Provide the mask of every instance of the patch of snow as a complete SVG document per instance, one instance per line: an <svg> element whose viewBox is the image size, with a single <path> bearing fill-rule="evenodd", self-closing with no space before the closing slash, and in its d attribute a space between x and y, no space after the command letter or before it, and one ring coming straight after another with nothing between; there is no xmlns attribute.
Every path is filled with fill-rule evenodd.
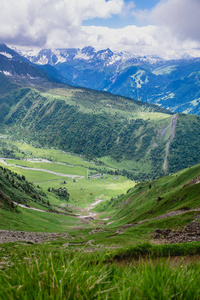
<svg viewBox="0 0 200 300"><path fill-rule="evenodd" d="M142 70L138 70L136 74L132 75L131 78L135 81L137 88L141 88L143 84L147 83L149 81L147 77L146 78L144 82L141 80L141 78L145 73L146 72Z"/></svg>
<svg viewBox="0 0 200 300"><path fill-rule="evenodd" d="M196 99L190 102L193 106L197 106L200 102L200 98L199 98L197 99Z"/></svg>
<svg viewBox="0 0 200 300"><path fill-rule="evenodd" d="M31 79L35 79L35 77L33 77L29 74L27 72L27 77L29 77Z"/></svg>
<svg viewBox="0 0 200 300"><path fill-rule="evenodd" d="M12 55L6 52L0 52L0 54L5 56L10 59L12 59Z"/></svg>
<svg viewBox="0 0 200 300"><path fill-rule="evenodd" d="M38 55L41 50L42 49L37 49L39 48L35 49L26 50L20 49L20 50L17 48L13 46L10 46L11 50L12 49L18 53L22 56L23 56L29 59L33 57L38 56Z"/></svg>
<svg viewBox="0 0 200 300"><path fill-rule="evenodd" d="M39 64L43 65L48 64L48 58L44 55L42 56L41 56L39 60L38 59L37 64Z"/></svg>
<svg viewBox="0 0 200 300"><path fill-rule="evenodd" d="M7 71L3 71L4 75L8 76L12 76L12 74L11 73Z"/></svg>
<svg viewBox="0 0 200 300"><path fill-rule="evenodd" d="M182 111L182 113L189 114L190 113L192 109L190 108L185 109L187 110Z"/></svg>
<svg viewBox="0 0 200 300"><path fill-rule="evenodd" d="M176 69L176 65L173 66L163 67L158 68L152 72L153 74L157 76L160 75L169 74L175 70Z"/></svg>
<svg viewBox="0 0 200 300"><path fill-rule="evenodd" d="M171 99L175 97L175 94L173 93L169 93L168 98L172 98Z"/></svg>
<svg viewBox="0 0 200 300"><path fill-rule="evenodd" d="M121 56L115 54L111 56L108 63L106 65L108 66L113 64L121 60L122 59Z"/></svg>
<svg viewBox="0 0 200 300"><path fill-rule="evenodd" d="M83 54L81 50L78 50L76 55L75 55L74 59L78 59L89 60L93 58L93 56L89 56L85 53L84 52Z"/></svg>
<svg viewBox="0 0 200 300"><path fill-rule="evenodd" d="M56 64L61 63L67 62L66 61L67 56L68 58L68 54L65 54L65 56L63 56L60 50L54 50L52 51L55 56L57 57L57 61Z"/></svg>
<svg viewBox="0 0 200 300"><path fill-rule="evenodd" d="M157 103L160 102L165 101L169 99L173 99L175 96L175 94L173 93L167 92L167 95L164 96L159 98L158 102L156 102L157 105L160 105ZM158 96L162 95L163 94L159 94Z"/></svg>

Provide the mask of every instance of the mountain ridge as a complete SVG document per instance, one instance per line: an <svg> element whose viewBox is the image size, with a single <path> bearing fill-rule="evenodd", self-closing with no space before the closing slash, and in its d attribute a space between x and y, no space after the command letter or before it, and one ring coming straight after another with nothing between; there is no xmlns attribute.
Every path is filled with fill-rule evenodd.
<svg viewBox="0 0 200 300"><path fill-rule="evenodd" d="M58 49L54 50L50 49L46 50L44 49L32 56L25 53L22 54L35 63L40 64L52 64L63 78L63 82L70 83L73 85L91 88L97 90L106 91L150 103L156 104L175 112L196 114L200 115L200 91L199 93L200 81L199 73L200 67L200 58L184 58L176 60L166 60L155 57L143 57L135 56L129 53L123 52L113 52L109 49L102 50L98 51L91 47L87 47L82 49Z"/></svg>
<svg viewBox="0 0 200 300"><path fill-rule="evenodd" d="M106 164L108 160L118 168L133 179L142 180L159 176L180 170L188 166L200 162L197 154L200 150L199 146L200 130L198 116L175 115L162 107L125 97L115 95L108 92L104 92L61 84L48 77L43 71L34 65L34 70L42 73L42 77L29 78L31 76L24 76L32 63L24 63L24 73L20 77L20 69L13 76L0 72L1 81L0 90L0 111L1 115L0 126L1 132L11 135L17 139L21 138L30 142L38 143L43 146L54 147L66 151L83 155L89 158L99 159L100 163ZM12 64L12 58L3 58L8 64ZM172 121L175 117L176 121L175 127ZM189 141L193 139L192 145Z"/></svg>

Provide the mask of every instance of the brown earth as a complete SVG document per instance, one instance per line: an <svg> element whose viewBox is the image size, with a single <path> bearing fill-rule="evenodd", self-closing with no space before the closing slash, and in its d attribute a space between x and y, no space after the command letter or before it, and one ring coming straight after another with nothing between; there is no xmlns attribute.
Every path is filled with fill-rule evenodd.
<svg viewBox="0 0 200 300"><path fill-rule="evenodd" d="M189 225L185 226L183 229L178 231L169 229L164 229L164 230L157 228L153 236L154 240L162 240L162 242L167 243L171 243L171 244L175 243L190 242L196 241L200 241L200 223L196 221L192 221Z"/></svg>
<svg viewBox="0 0 200 300"><path fill-rule="evenodd" d="M6 243L22 241L27 243L31 242L32 243L41 243L50 241L58 239L58 238L71 239L70 235L67 233L54 233L30 232L16 231L0 230L0 243Z"/></svg>

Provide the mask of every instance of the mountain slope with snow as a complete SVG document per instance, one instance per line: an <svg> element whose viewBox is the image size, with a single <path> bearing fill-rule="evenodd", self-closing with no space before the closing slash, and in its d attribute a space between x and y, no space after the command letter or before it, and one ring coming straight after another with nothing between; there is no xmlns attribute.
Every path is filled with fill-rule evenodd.
<svg viewBox="0 0 200 300"><path fill-rule="evenodd" d="M49 64L55 67L63 78L63 82L70 83L79 86L86 87L98 90L107 91L136 99L142 101L156 104L175 112L179 112L195 114L200 114L200 58L193 58L167 61L154 57L138 57L129 53L113 52L109 49L98 51L91 47L87 47L82 49L58 49L54 50L50 49L44 49L33 55L29 52L23 54L34 63L42 65Z"/></svg>

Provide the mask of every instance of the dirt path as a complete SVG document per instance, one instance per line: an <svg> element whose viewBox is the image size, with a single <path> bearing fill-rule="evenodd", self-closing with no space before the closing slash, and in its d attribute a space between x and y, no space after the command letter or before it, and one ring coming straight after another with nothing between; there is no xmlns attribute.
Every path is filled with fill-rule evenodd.
<svg viewBox="0 0 200 300"><path fill-rule="evenodd" d="M37 168L33 168L20 166L13 164L8 164L5 160L5 158L0 158L0 162L5 165L8 166L16 167L22 169L36 171L40 171L56 175L57 176L72 178L72 179L77 178L81 179L85 177L85 176L74 175L59 173L52 171L44 169Z"/></svg>
<svg viewBox="0 0 200 300"><path fill-rule="evenodd" d="M32 210L43 212L47 212L47 211L39 209L32 207L27 206L19 203L17 203L13 201L14 204L20 207Z"/></svg>
<svg viewBox="0 0 200 300"><path fill-rule="evenodd" d="M95 202L89 205L90 206L86 208L85 212L86 212L90 213L86 215L75 214L73 215L65 213L54 211L56 212L47 211L24 205L13 201L14 204L20 207L31 210L47 213L55 213L65 215L67 215L81 219L85 219L86 221L90 221L95 219L97 215L97 213L90 212L90 210L94 208L94 206L98 204L103 200L99 198L104 196L103 194L96 199L95 198Z"/></svg>
<svg viewBox="0 0 200 300"><path fill-rule="evenodd" d="M130 224L126 224L122 226L117 230L115 235L113 236L124 233L127 228L134 227L146 222L148 222L154 220L158 220L166 218L173 217L175 216L184 214L190 212L200 212L200 208L198 209L182 210L168 212L164 214L157 217L142 220L136 223Z"/></svg>
<svg viewBox="0 0 200 300"><path fill-rule="evenodd" d="M95 198L95 202L91 204L87 207L85 211L90 213L87 215L79 215L78 218L88 220L92 220L96 218L97 217L97 213L94 213L90 211L92 209L98 204L104 200L101 199L99 199L105 195L103 194L101 195L96 199Z"/></svg>
<svg viewBox="0 0 200 300"><path fill-rule="evenodd" d="M89 211L95 207L93 206L95 206L104 200L101 199L99 199L105 195L103 194L101 195L96 199L95 198L95 202L89 205L89 207L85 210L88 211Z"/></svg>
<svg viewBox="0 0 200 300"><path fill-rule="evenodd" d="M170 132L168 140L166 144L166 153L164 163L164 167L163 165L164 172L166 172L168 168L168 164L167 160L169 155L169 149L172 141L175 135L176 123L177 123L178 115L179 114L176 114L172 116L171 121L170 128Z"/></svg>
<svg viewBox="0 0 200 300"><path fill-rule="evenodd" d="M63 215L77 218L78 217L74 214L67 213L63 212L55 211L48 211L40 209L38 209L34 207L27 206L13 201L14 204L20 207L27 209L41 212L55 214Z"/></svg>
<svg viewBox="0 0 200 300"><path fill-rule="evenodd" d="M72 239L72 237L67 233L61 234L63 233L52 233L32 232L18 231L4 230L0 230L0 243L18 242L19 241L29 243L27 242L37 243L41 243L58 239L59 238ZM103 201L100 197L102 197L105 195L100 195L99 198L95 199L95 202L89 205L89 206L85 211L90 213L87 215L70 215L65 213L57 212L46 211L41 209L38 209L33 207L29 207L25 205L14 202L14 204L26 209L37 211L45 213L57 213L59 214L73 216L73 217L87 220L92 220L96 218L97 214L89 211L96 205ZM92 240L81 243L82 244L88 244L92 246L93 239ZM63 246L67 247L69 245L68 244L73 245L73 243L68 243ZM76 242L74 245L78 245Z"/></svg>

